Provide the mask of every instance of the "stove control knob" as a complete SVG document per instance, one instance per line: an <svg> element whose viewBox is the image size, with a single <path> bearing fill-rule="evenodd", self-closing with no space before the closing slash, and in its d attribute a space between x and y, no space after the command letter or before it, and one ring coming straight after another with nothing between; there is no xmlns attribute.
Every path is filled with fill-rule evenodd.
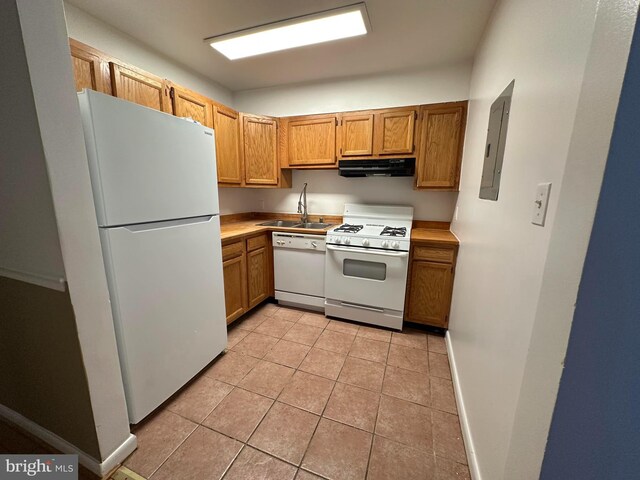
<svg viewBox="0 0 640 480"><path fill-rule="evenodd" d="M347 245L351 244L350 243L350 238L347 237L346 239L345 237L343 243Z"/></svg>
<svg viewBox="0 0 640 480"><path fill-rule="evenodd" d="M400 245L398 241L394 241L395 242L392 242L391 246L393 247L391 248L398 249Z"/></svg>
<svg viewBox="0 0 640 480"><path fill-rule="evenodd" d="M368 238L367 240L366 238L362 240L362 245L366 247L367 246L369 246L370 242Z"/></svg>
<svg viewBox="0 0 640 480"><path fill-rule="evenodd" d="M333 240L334 242L338 244L341 243L341 237L335 237Z"/></svg>
<svg viewBox="0 0 640 480"><path fill-rule="evenodd" d="M389 246L389 242L387 240L383 240L381 243L381 245L383 248L387 248Z"/></svg>

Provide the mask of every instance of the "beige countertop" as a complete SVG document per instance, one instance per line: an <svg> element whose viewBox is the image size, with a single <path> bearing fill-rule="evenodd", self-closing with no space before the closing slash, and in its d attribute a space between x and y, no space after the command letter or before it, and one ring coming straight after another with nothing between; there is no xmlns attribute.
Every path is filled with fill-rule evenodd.
<svg viewBox="0 0 640 480"><path fill-rule="evenodd" d="M221 237L222 241L226 241L267 232L276 231L311 234L326 235L327 231L335 225L332 225L323 229L309 229L263 226L257 224L267 221L267 219L262 218L253 218L253 219L228 222L221 225ZM436 243L452 245L459 245L459 241L455 235L448 229L433 228L413 228L411 232L411 243Z"/></svg>
<svg viewBox="0 0 640 480"><path fill-rule="evenodd" d="M263 226L257 225L268 220L262 219L252 219L248 220L227 223L221 225L221 239L224 241L253 235L265 232L276 231L311 234L326 235L326 231L336 225L332 225L324 229L294 228Z"/></svg>
<svg viewBox="0 0 640 480"><path fill-rule="evenodd" d="M459 246L459 240L450 230L446 229L413 228L411 231L411 243L437 243Z"/></svg>

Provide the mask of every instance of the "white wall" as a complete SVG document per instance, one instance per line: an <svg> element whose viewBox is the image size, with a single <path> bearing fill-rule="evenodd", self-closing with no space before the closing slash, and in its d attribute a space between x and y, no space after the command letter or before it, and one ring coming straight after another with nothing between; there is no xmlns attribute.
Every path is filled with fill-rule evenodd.
<svg viewBox="0 0 640 480"><path fill-rule="evenodd" d="M220 212L222 214L227 214L247 212L257 211L258 207L256 196L258 193L255 189L241 188L218 188Z"/></svg>
<svg viewBox="0 0 640 480"><path fill-rule="evenodd" d="M640 0L606 0L599 2L594 34L588 59L566 165L544 271L543 282L527 357L514 423L504 478L536 478L541 466L566 355L582 272L608 155L613 127Z"/></svg>
<svg viewBox="0 0 640 480"><path fill-rule="evenodd" d="M87 379L101 458L91 459L93 471L111 468L124 459L135 447L135 438L130 433L106 278L98 232L79 108L75 89L62 1L42 0L17 0L27 60L50 184L71 301L73 306Z"/></svg>
<svg viewBox="0 0 640 480"><path fill-rule="evenodd" d="M392 205L414 205L414 218L438 221L451 221L457 192L428 192L413 190L413 177L383 178L345 178L339 176L337 170L323 171L312 171L298 170L293 172L293 189L265 190L254 191L254 196L258 211L289 213L296 211L298 199L304 183L308 182L307 195L309 214L343 215L344 203L362 203Z"/></svg>
<svg viewBox="0 0 640 480"><path fill-rule="evenodd" d="M89 45L118 59L136 66L156 75L173 81L178 84L196 91L230 106L232 101L231 92L225 87L164 56L159 52L69 3L65 1L64 6L68 32L70 37Z"/></svg>
<svg viewBox="0 0 640 480"><path fill-rule="evenodd" d="M8 6L4 13L2 52L4 66L0 74L0 88L7 94L4 102L0 133L0 228L0 275L33 283L51 288L64 289L64 283L59 283L65 276L60 244L42 146L39 137L35 107L29 80L29 75L16 13L14 22Z"/></svg>
<svg viewBox="0 0 640 480"><path fill-rule="evenodd" d="M475 479L538 479L545 429L538 430L535 444L524 427L535 411L536 422L550 424L550 409L535 410L537 396L554 402L558 383L536 382L547 374L543 369L527 369L527 355L541 299L541 287L547 278L545 270L559 198L563 198L568 154L587 60L594 29L597 1L503 0L497 5L476 55L471 81L470 102L458 216L451 226L462 242L457 266L449 333L450 345L460 384L462 415L470 436L468 446ZM478 199L478 194L490 104L514 77L515 83L499 200L495 202ZM553 182L546 228L530 224L536 183ZM575 229L564 235L565 246L569 248L573 240L583 247L590 232L582 215ZM572 282L577 283L585 253L572 258L554 256L555 272L562 271L566 261L571 262ZM562 359L562 342L549 341L557 331L541 331L537 354L545 355L545 342L555 345L554 360ZM545 389L527 389L528 408L520 409L521 386L529 380ZM582 160L602 165L601 150L582 149L581 154L596 155ZM543 300L572 304L571 296L566 290L556 289L557 298ZM610 132L610 114L591 134ZM510 469L505 472L512 436L520 441L509 457ZM572 317L562 310L556 322L570 322ZM587 192L591 200L598 198L596 189ZM602 168L594 168L591 174L602 176ZM514 431L515 418L519 409L521 417ZM585 204L573 203L573 208L583 208ZM595 186L592 177L586 185Z"/></svg>
<svg viewBox="0 0 640 480"><path fill-rule="evenodd" d="M335 80L242 91L234 93L234 105L237 110L266 115L287 116L400 106L406 105L464 100L468 97L471 62L461 64L444 66L425 70L409 71L382 75L353 77Z"/></svg>
<svg viewBox="0 0 640 480"><path fill-rule="evenodd" d="M346 79L238 92L234 93L234 106L241 111L277 116L321 113L464 100L468 98L470 64L466 63L425 70L404 72L377 76L355 77ZM308 182L309 213L342 214L345 202L408 204L415 207L415 219L450 221L454 210L457 193L415 191L412 187L412 178L382 178L346 179L338 176L337 171L293 171L293 188L289 190L258 190L250 193L254 200L254 209L290 213L296 211L298 196L304 182Z"/></svg>

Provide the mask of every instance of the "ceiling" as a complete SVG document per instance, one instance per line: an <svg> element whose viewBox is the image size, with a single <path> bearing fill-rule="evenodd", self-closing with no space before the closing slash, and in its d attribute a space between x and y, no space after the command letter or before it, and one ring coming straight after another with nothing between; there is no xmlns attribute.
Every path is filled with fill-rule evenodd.
<svg viewBox="0 0 640 480"><path fill-rule="evenodd" d="M284 19L351 4L358 0L68 0L72 4L169 57L234 91L357 75L376 74L400 70L416 69L468 60L472 57L496 0L365 0L371 24L371 33L363 36L230 61L203 42L205 38Z"/></svg>

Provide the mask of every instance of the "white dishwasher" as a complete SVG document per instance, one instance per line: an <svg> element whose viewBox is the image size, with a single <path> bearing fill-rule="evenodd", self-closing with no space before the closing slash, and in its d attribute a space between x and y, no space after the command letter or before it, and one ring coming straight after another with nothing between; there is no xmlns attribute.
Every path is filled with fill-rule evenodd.
<svg viewBox="0 0 640 480"><path fill-rule="evenodd" d="M275 296L279 303L324 311L325 298L324 293L325 249L325 236L321 235L293 234L278 232L273 233L274 276Z"/></svg>

